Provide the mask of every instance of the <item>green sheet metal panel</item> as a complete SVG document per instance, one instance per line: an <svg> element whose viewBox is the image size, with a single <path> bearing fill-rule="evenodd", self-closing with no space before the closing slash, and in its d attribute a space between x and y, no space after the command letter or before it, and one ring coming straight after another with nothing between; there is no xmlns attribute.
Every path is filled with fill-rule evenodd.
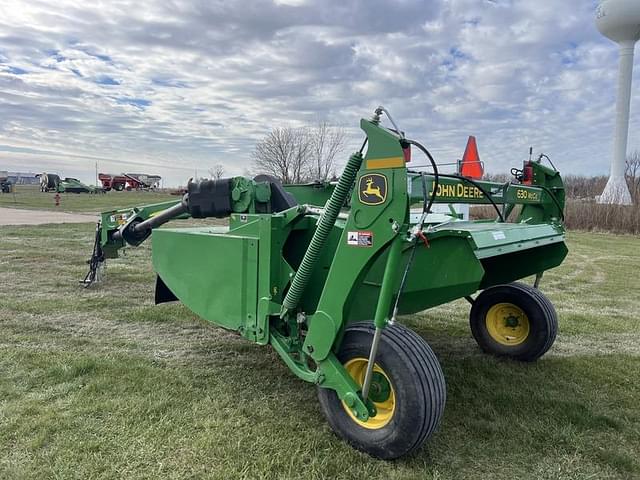
<svg viewBox="0 0 640 480"><path fill-rule="evenodd" d="M459 221L438 227L430 235L429 249L420 243L401 298L399 311L403 314L413 313L466 296L493 285L511 282L554 267L560 264L567 253L562 229L550 224L531 225L488 222L467 222ZM375 262L354 296L354 303L349 317L350 321L371 319L380 286L386 255L382 255ZM408 261L410 249L405 249L402 265Z"/></svg>
<svg viewBox="0 0 640 480"><path fill-rule="evenodd" d="M400 303L400 313L415 313L474 293L478 288L484 273L481 263L476 257L471 244L467 239L457 236L431 240L428 248L421 243L418 244L414 262L409 272Z"/></svg>
<svg viewBox="0 0 640 480"><path fill-rule="evenodd" d="M473 293L477 290L484 273L480 261L476 258L471 244L467 239L459 236L435 239L428 248L421 243L418 246L399 305L399 313L404 314L415 313ZM350 321L366 320L373 318L377 297L379 293L386 257L386 253L379 257L354 295L354 301L349 317ZM401 264L404 268L409 259L412 246L404 249ZM397 272L398 283L403 272L402 268Z"/></svg>
<svg viewBox="0 0 640 480"><path fill-rule="evenodd" d="M513 251L509 253L483 258L481 261L485 270L485 274L480 286L481 289L496 285L508 283L521 279L525 277L546 271L561 264L568 252L568 250L564 242L555 242L557 243L544 244L531 248Z"/></svg>
<svg viewBox="0 0 640 480"><path fill-rule="evenodd" d="M479 259L513 252L564 241L564 230L551 224L543 224L531 225L522 223L518 224L498 223L466 223L466 225L457 225L456 230L469 233L476 247L476 255Z"/></svg>
<svg viewBox="0 0 640 480"><path fill-rule="evenodd" d="M175 296L191 310L204 319L226 328L244 333L247 325L255 325L257 304L258 264L258 239L250 236L237 236L223 233L226 229L214 228L162 229L153 231L153 264L155 270Z"/></svg>
<svg viewBox="0 0 640 480"><path fill-rule="evenodd" d="M520 223L516 224L493 222L455 222L436 229L435 237L440 238L454 235L467 238L474 249L475 256L480 260L485 273L478 288L483 289L493 285L508 283L558 266L566 256L568 251L564 241L564 231L562 227L554 224L532 224Z"/></svg>
<svg viewBox="0 0 640 480"><path fill-rule="evenodd" d="M496 284L510 282L559 265L567 253L562 229L548 224L533 225L486 222L467 222L459 221L438 227L430 235L429 249L420 243L400 302L400 313L404 314L418 312L474 293L478 290ZM353 290L353 302L349 314L349 321L372 319L386 258L384 254L376 259L365 279ZM405 247L402 265L408 261L410 250Z"/></svg>

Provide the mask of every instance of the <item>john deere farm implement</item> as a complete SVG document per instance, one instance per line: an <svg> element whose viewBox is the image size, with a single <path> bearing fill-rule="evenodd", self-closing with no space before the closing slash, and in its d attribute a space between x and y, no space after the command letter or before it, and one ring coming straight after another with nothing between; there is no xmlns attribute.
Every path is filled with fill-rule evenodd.
<svg viewBox="0 0 640 480"><path fill-rule="evenodd" d="M470 331L483 352L522 361L535 361L554 343L558 324L554 307L538 288L544 271L560 265L567 253L563 224L564 188L559 172L536 161L527 161L510 182L498 183L439 173L430 153L419 143L404 136L381 106L371 119L360 120L366 139L360 151L351 155L336 185L284 186L268 176L190 182L186 194L178 201L104 212L99 220L86 286L99 279L103 263L125 246L137 246L153 235L152 261L156 275L155 303L180 301L202 318L261 345L270 345L296 376L317 386L320 406L333 431L356 448L383 459L396 459L419 449L438 427L447 401L445 380L436 356L424 339L400 323L400 315L419 312L463 297L470 301ZM454 210L445 221L429 214L434 204L489 204L497 211L495 220L462 221ZM228 218L228 226L156 229L169 221L181 218ZM410 168L411 149L423 152L431 165L429 173ZM533 287L516 281L532 274L536 278ZM385 128L380 121L385 113L394 128Z"/></svg>

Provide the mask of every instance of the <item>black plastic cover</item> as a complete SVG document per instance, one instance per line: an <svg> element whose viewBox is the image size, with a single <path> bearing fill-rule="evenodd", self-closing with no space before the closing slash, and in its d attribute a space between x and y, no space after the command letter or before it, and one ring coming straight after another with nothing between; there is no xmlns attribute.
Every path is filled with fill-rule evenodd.
<svg viewBox="0 0 640 480"><path fill-rule="evenodd" d="M283 211L298 205L298 203L294 196L287 192L283 187L280 181L275 177L268 175L258 175L253 180L257 182L270 182L271 198L270 202L271 204L271 212L275 213Z"/></svg>
<svg viewBox="0 0 640 480"><path fill-rule="evenodd" d="M231 202L231 179L221 179L219 180L202 180L197 182L189 183L187 191L187 205L190 215L194 218L206 218L210 217L223 218L228 216L232 213Z"/></svg>

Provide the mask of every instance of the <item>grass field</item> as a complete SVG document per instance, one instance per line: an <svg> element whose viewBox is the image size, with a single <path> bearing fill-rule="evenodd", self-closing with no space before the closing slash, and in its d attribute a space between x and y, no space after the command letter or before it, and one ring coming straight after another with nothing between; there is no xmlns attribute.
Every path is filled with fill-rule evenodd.
<svg viewBox="0 0 640 480"><path fill-rule="evenodd" d="M165 192L137 191L124 191L120 192L112 191L101 194L88 194L62 193L59 207L55 206L54 193L44 193L36 186L30 186L16 185L14 194L0 194L0 207L46 210L53 210L78 213L82 212L95 213L112 209L156 203L174 199L179 200L179 196L173 196Z"/></svg>
<svg viewBox="0 0 640 480"><path fill-rule="evenodd" d="M640 238L599 234L569 234L570 257L561 267L545 275L542 287L556 305L561 321L557 344L536 364L521 364L482 356L469 334L466 301L457 302L404 319L430 343L442 363L448 386L448 404L440 430L417 456L393 462L378 461L350 448L332 433L320 413L314 387L295 378L269 347L259 347L196 318L180 304L153 305L153 280L149 245L129 250L127 256L109 263L106 282L87 291L79 287L91 246L93 225L0 227L0 479L44 478L270 478L447 479L496 478L575 479L640 478L640 300L637 289Z"/></svg>

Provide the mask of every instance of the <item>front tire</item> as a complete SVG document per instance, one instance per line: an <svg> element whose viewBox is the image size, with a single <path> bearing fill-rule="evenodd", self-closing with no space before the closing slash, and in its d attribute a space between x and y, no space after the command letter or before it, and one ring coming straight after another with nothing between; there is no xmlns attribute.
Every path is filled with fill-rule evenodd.
<svg viewBox="0 0 640 480"><path fill-rule="evenodd" d="M365 422L357 419L339 398L334 390L318 387L318 395L321 408L331 428L355 448L381 459L390 460L409 454L418 449L435 431L442 417L446 400L446 387L444 377L437 358L426 342L414 332L398 324L384 328L374 366L374 376L369 396L376 408L377 414ZM359 386L363 382L375 328L370 322L354 323L347 328L338 357Z"/></svg>
<svg viewBox="0 0 640 480"><path fill-rule="evenodd" d="M509 357L516 360L530 362L536 360L546 353L555 341L558 325L557 314L551 302L539 290L522 283L516 282L510 284L494 286L483 291L475 300L470 311L470 326L473 337L484 352L497 356Z"/></svg>

